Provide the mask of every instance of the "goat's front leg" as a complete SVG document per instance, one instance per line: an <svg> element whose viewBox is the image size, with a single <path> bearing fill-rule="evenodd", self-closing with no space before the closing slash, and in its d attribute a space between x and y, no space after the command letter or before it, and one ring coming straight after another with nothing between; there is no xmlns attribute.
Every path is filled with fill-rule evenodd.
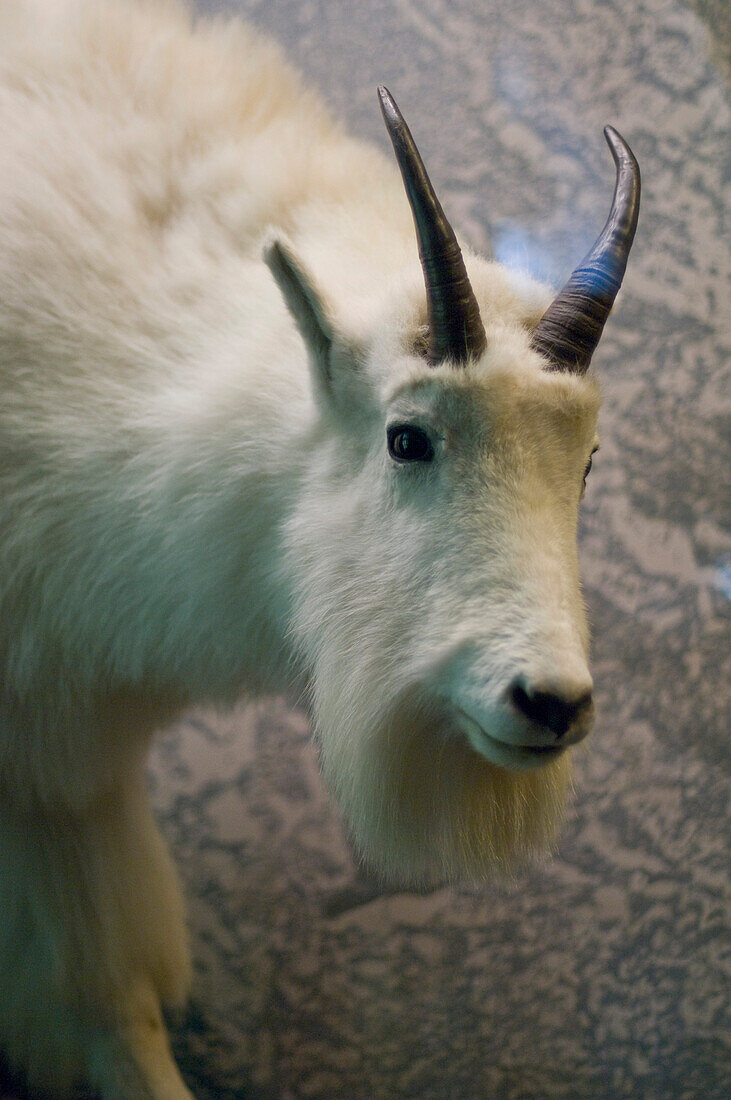
<svg viewBox="0 0 731 1100"><path fill-rule="evenodd" d="M10 795L0 820L0 1016L0 1044L14 1065L26 1072L31 1087L58 1100L82 1080L99 1090L104 1100L192 1100L172 1057L159 1003L179 1003L187 993L190 972L182 901L176 875L150 811L142 769L82 810L15 807Z"/></svg>
<svg viewBox="0 0 731 1100"><path fill-rule="evenodd" d="M89 1078L105 1100L192 1100L192 1095L184 1084L172 1056L157 994L145 982L139 982L130 990L126 1019L120 1020L114 1028L91 1036L87 1058Z"/></svg>

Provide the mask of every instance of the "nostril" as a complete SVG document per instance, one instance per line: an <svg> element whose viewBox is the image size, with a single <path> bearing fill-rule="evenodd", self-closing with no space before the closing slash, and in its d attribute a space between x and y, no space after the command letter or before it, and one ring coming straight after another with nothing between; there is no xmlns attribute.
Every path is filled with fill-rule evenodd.
<svg viewBox="0 0 731 1100"><path fill-rule="evenodd" d="M547 729L554 733L557 739L564 739L573 726L575 732L583 736L587 729L581 728L581 720L587 718L592 708L592 697L589 691L577 698L571 699L554 692L535 690L530 692L517 682L510 687L510 698L513 706L530 721Z"/></svg>

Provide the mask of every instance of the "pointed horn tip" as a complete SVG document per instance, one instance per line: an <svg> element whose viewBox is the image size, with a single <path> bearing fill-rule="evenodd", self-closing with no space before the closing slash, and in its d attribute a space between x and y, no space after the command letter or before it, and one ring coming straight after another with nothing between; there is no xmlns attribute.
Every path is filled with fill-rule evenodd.
<svg viewBox="0 0 731 1100"><path fill-rule="evenodd" d="M377 90L382 111L397 111L398 109L394 100L391 94L386 86L382 84L378 84Z"/></svg>
<svg viewBox="0 0 731 1100"><path fill-rule="evenodd" d="M616 128L611 125L605 125L603 132L606 140L616 164L620 159L625 158L632 162L637 172L639 172L639 167L635 157L629 145Z"/></svg>

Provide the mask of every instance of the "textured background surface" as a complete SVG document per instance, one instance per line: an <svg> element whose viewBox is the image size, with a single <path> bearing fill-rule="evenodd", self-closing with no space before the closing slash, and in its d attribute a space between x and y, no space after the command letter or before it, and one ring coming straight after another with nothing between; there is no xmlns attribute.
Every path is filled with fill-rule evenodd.
<svg viewBox="0 0 731 1100"><path fill-rule="evenodd" d="M276 36L357 133L387 146L373 88L388 83L408 118L451 219L474 246L559 283L581 257L603 223L614 178L601 127L611 120L630 141L643 168L643 211L625 289L595 361L605 392L601 443L583 510L581 553L592 626L599 716L595 734L577 757L577 796L556 858L508 887L384 895L357 875L338 818L321 785L305 717L278 700L244 707L229 717L194 714L160 739L151 760L154 801L186 884L196 965L194 1000L175 1025L174 1044L186 1078L200 1100L417 1097L429 1100L496 1098L727 1098L731 1093L728 951L729 619L731 540L723 527L729 496L729 260L723 237L723 188L729 142L727 6L720 0L510 0L369 0L358 5L321 0L246 0L199 5L210 10L238 10Z"/></svg>

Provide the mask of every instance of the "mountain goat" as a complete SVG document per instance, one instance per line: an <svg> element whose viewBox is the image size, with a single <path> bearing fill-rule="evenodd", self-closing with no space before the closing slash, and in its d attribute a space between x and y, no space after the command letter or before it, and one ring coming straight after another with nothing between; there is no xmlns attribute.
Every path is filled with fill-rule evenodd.
<svg viewBox="0 0 731 1100"><path fill-rule="evenodd" d="M136 0L4 0L0 13L0 864L0 1046L34 1083L58 1096L84 1078L107 1098L177 1100L188 1095L170 1054L159 1003L184 998L189 972L182 903L175 875L149 810L143 765L151 733L191 703L229 704L243 692L295 691L309 698L325 774L364 858L404 881L475 879L524 857L554 837L569 779L569 751L592 725L591 681L576 552L577 508L595 444L599 391L586 370L620 285L638 217L639 173L631 151L614 129L605 131L618 171L612 211L597 244L557 296L459 248L393 98L378 89L397 164L344 134L270 44L240 25L197 24L176 3Z"/></svg>

